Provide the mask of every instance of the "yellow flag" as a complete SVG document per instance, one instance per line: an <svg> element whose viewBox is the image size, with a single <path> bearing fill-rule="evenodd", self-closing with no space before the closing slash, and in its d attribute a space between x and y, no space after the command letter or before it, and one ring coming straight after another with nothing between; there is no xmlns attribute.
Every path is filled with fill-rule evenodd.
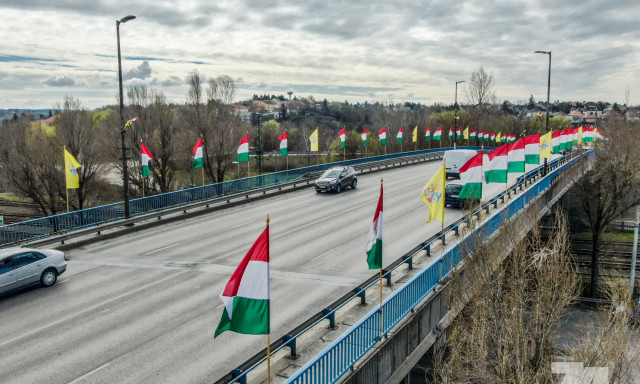
<svg viewBox="0 0 640 384"><path fill-rule="evenodd" d="M438 170L425 186L420 197L421 201L427 206L428 212L427 222L429 222L433 219L442 222L444 221L444 215L445 195L444 195L446 180L446 175L445 164L443 163L442 167Z"/></svg>
<svg viewBox="0 0 640 384"><path fill-rule="evenodd" d="M318 137L318 128L316 128L316 129L311 135L309 139L310 141L310 150L313 152L318 151L319 144Z"/></svg>
<svg viewBox="0 0 640 384"><path fill-rule="evenodd" d="M417 142L417 133L418 127L417 124L413 131L412 140L412 142Z"/></svg>
<svg viewBox="0 0 640 384"><path fill-rule="evenodd" d="M464 139L469 140L469 127L468 127L463 131L463 135Z"/></svg>
<svg viewBox="0 0 640 384"><path fill-rule="evenodd" d="M543 158L551 158L552 142L552 131L550 131L546 134L541 136L540 139L540 157Z"/></svg>
<svg viewBox="0 0 640 384"><path fill-rule="evenodd" d="M81 167L81 164L75 159L73 155L65 149L64 150L65 173L66 177L66 189L75 189L79 188L79 177L76 169Z"/></svg>
<svg viewBox="0 0 640 384"><path fill-rule="evenodd" d="M583 143L582 139L583 137L583 128L581 125L578 129L578 145L584 144Z"/></svg>
<svg viewBox="0 0 640 384"><path fill-rule="evenodd" d="M501 142L501 132L499 132L495 139L495 140L497 143Z"/></svg>

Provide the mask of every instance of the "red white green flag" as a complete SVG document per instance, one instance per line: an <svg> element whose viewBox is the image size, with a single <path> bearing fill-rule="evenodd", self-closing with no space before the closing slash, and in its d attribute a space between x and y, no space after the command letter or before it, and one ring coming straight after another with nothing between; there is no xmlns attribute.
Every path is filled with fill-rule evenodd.
<svg viewBox="0 0 640 384"><path fill-rule="evenodd" d="M193 148L192 153L194 154L194 158L193 165L192 169L201 168L203 167L203 145L202 138L201 136Z"/></svg>
<svg viewBox="0 0 640 384"><path fill-rule="evenodd" d="M453 127L450 127L450 129L448 135L449 140L452 140L453 138L454 132Z"/></svg>
<svg viewBox="0 0 640 384"><path fill-rule="evenodd" d="M425 141L429 141L431 138L430 130L430 126L428 126L425 131Z"/></svg>
<svg viewBox="0 0 640 384"><path fill-rule="evenodd" d="M344 128L339 132L339 136L341 141L341 148L345 148L346 134L346 127L342 127Z"/></svg>
<svg viewBox="0 0 640 384"><path fill-rule="evenodd" d="M459 169L461 181L464 183L463 187L459 195L459 198L465 198L482 199L482 175L483 155L483 151L481 151L470 159Z"/></svg>
<svg viewBox="0 0 640 384"><path fill-rule="evenodd" d="M382 145L386 145L387 129L385 125L378 133L380 141Z"/></svg>
<svg viewBox="0 0 640 384"><path fill-rule="evenodd" d="M380 194L373 221L367 241L366 246L367 262L370 269L378 269L382 268L382 258L383 222L383 187L381 183L380 188Z"/></svg>
<svg viewBox="0 0 640 384"><path fill-rule="evenodd" d="M562 131L558 130L552 133L552 154L556 154L560 152L561 144L561 137Z"/></svg>
<svg viewBox="0 0 640 384"><path fill-rule="evenodd" d="M232 275L220 296L225 307L219 324L215 332L214 338L226 330L244 334L269 334L270 330L269 248L269 225L265 229L255 242Z"/></svg>
<svg viewBox="0 0 640 384"><path fill-rule="evenodd" d="M539 162L540 156L540 134L533 134L535 135L525 136L525 164L534 164L538 165L540 161Z"/></svg>
<svg viewBox="0 0 640 384"><path fill-rule="evenodd" d="M398 143L402 143L404 130L403 131L403 127L400 127L400 128L397 134L397 139Z"/></svg>
<svg viewBox="0 0 640 384"><path fill-rule="evenodd" d="M439 126L435 133L434 134L433 139L436 140L441 140L442 138L442 126Z"/></svg>
<svg viewBox="0 0 640 384"><path fill-rule="evenodd" d="M509 145L508 152L508 172L511 173L525 172L525 149L524 138L523 138Z"/></svg>
<svg viewBox="0 0 640 384"><path fill-rule="evenodd" d="M141 154L142 176L144 177L148 177L150 173L149 170L149 161L153 159L153 158L150 152L145 145L144 145L141 140Z"/></svg>
<svg viewBox="0 0 640 384"><path fill-rule="evenodd" d="M456 130L456 137L458 140L461 139L462 136L462 132L461 127L458 127Z"/></svg>
<svg viewBox="0 0 640 384"><path fill-rule="evenodd" d="M504 144L488 153L489 163L485 171L485 183L506 183L507 181L508 157L507 159L508 151L508 144Z"/></svg>
<svg viewBox="0 0 640 384"><path fill-rule="evenodd" d="M363 130L362 134L363 146L366 147L367 143L367 135L368 131L366 127Z"/></svg>
<svg viewBox="0 0 640 384"><path fill-rule="evenodd" d="M287 156L288 154L288 146L287 131L285 131L285 132L278 137L278 138L280 141L280 152L282 156Z"/></svg>
<svg viewBox="0 0 640 384"><path fill-rule="evenodd" d="M248 162L249 160L249 143L248 134L241 139L240 144L237 151L237 161L240 162Z"/></svg>

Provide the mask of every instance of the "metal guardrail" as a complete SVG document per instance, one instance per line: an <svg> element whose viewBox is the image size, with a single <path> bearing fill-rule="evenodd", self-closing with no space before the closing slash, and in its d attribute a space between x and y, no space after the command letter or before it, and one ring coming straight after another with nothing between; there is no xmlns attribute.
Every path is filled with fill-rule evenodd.
<svg viewBox="0 0 640 384"><path fill-rule="evenodd" d="M359 170L383 167L400 159L408 161L445 151L451 148L431 149L355 159L300 168L203 186L130 200L130 214L132 218L156 212L163 212L177 207L186 208L192 204L220 198L264 192L270 189L283 187L301 182L310 182L326 169L335 166L352 166ZM120 202L107 205L6 225L0 228L0 247L53 236L124 220L124 204Z"/></svg>
<svg viewBox="0 0 640 384"><path fill-rule="evenodd" d="M383 337L406 316L409 312L450 275L453 270L466 256L464 252L469 249L474 242L492 235L499 229L503 222L516 215L532 200L536 198L550 187L558 176L577 160L577 155L559 165L559 161L549 167L555 169L489 217L480 226L464 236L458 243L448 250L440 259L413 277L400 289L382 302L382 323ZM379 307L374 309L291 377L284 383L291 384L332 383L340 378L380 340L379 329ZM523 181L532 175L525 173ZM504 194L510 194L507 190Z"/></svg>
<svg viewBox="0 0 640 384"><path fill-rule="evenodd" d="M407 264L411 270L413 263L413 258L425 249L430 255L431 244L438 242L450 232L459 233L459 227L474 215L478 216L481 210L488 212L492 204L496 209L499 200L505 201L507 197L531 183L543 173L543 166L534 169L518 177L516 183L490 200L474 211L446 227L443 232L434 235L405 254L383 269L383 279L387 279L387 284L391 284L391 273L402 265ZM363 305L365 301L366 290L378 284L380 278L379 274L374 274L364 282L284 335L271 344L271 353L273 354L284 348L290 348L292 357L297 355L297 341L304 333L320 323L328 320L331 328L335 327L335 315L337 311L358 297ZM245 384L249 373L266 360L266 348L265 348L240 365L235 369L215 382L215 384L223 384L236 383ZM577 156L571 155L549 161L547 166L549 171L555 170L563 164L573 160ZM423 284L429 284L440 281L440 275L433 277L434 271L428 272L422 271L421 274L427 274L423 279ZM453 250L446 262L448 266L454 266L463 258ZM376 335L378 331L378 323L363 325L367 329L371 328ZM324 381L300 381L304 383L324 383ZM353 336L357 339L364 336ZM344 349L338 353L345 353Z"/></svg>

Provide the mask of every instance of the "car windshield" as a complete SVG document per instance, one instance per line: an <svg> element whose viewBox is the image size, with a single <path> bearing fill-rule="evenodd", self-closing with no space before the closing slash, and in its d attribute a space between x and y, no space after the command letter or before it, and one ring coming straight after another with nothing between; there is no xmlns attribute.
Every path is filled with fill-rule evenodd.
<svg viewBox="0 0 640 384"><path fill-rule="evenodd" d="M463 186L461 185L453 184L455 185L447 185L446 188L446 193L457 194L459 194L461 191Z"/></svg>
<svg viewBox="0 0 640 384"><path fill-rule="evenodd" d="M340 175L342 171L341 169L331 169L326 171L325 171L323 175L321 176L324 178L338 178Z"/></svg>

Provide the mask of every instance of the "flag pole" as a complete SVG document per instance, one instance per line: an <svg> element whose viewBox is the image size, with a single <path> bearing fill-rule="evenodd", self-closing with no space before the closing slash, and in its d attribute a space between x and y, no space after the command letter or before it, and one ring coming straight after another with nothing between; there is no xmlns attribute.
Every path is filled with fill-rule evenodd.
<svg viewBox="0 0 640 384"><path fill-rule="evenodd" d="M66 190L66 199L67 213L69 213L69 203L68 188L64 189Z"/></svg>
<svg viewBox="0 0 640 384"><path fill-rule="evenodd" d="M270 318L268 321L269 325L269 329L267 335L267 384L271 383L270 379L271 375L271 369L270 365L271 359L270 360L271 353L270 344ZM266 220L266 225L268 229L269 225L270 220L269 215L267 215ZM268 312L268 316L270 317L270 306L271 300L269 300L268 303L269 308L267 312Z"/></svg>
<svg viewBox="0 0 640 384"><path fill-rule="evenodd" d="M382 264L381 262L380 270L380 274L379 293L380 297L379 302L379 309L380 307L379 314L379 333L380 341L382 338L382 329L383 331L382 323L383 319L382 312L383 287L382 283L383 279L383 273ZM381 177L380 181L381 183L381 188L383 183L383 178Z"/></svg>

